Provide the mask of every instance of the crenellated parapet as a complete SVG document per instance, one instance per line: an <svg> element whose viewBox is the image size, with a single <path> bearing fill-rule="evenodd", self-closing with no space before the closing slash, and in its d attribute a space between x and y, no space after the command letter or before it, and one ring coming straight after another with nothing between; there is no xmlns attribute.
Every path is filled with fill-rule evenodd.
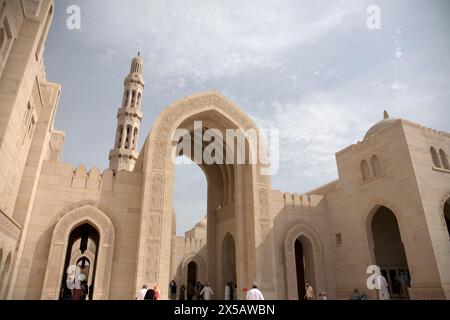
<svg viewBox="0 0 450 320"><path fill-rule="evenodd" d="M272 190L272 199L276 202L282 202L285 207L291 207L299 210L314 211L321 210L320 207L322 206L325 196L320 194L311 194L307 193L303 194L284 192L277 190Z"/></svg>
<svg viewBox="0 0 450 320"><path fill-rule="evenodd" d="M206 246L206 238L185 238L184 240L184 244L185 250L192 251L197 251L201 249L205 244Z"/></svg>
<svg viewBox="0 0 450 320"><path fill-rule="evenodd" d="M83 165L73 168L71 164L54 161L45 161L43 165L42 172L46 180L44 183L58 185L75 188L91 190L113 191L113 184L128 184L141 185L141 174L136 172L131 172L123 170L116 173L112 170L108 168L101 172L96 166L88 170Z"/></svg>

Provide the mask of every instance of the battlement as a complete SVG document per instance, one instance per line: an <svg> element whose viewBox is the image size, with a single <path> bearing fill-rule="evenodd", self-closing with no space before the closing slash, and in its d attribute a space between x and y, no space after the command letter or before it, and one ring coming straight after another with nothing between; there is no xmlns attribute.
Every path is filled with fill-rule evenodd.
<svg viewBox="0 0 450 320"><path fill-rule="evenodd" d="M308 210L311 210L320 206L320 204L324 197L324 195L316 194L300 194L294 193L284 192L277 190L272 190L272 197L274 201L283 201L284 206L288 206L297 207Z"/></svg>
<svg viewBox="0 0 450 320"><path fill-rule="evenodd" d="M97 167L93 167L88 171L85 166L81 165L74 169L71 164L57 161L44 161L42 169L42 174L48 176L44 178L44 183L65 186L75 188L80 188L92 190L99 190L112 191L112 186L115 184L126 184L141 185L142 181L142 175L139 173L122 170L116 173L115 173L110 169L106 169L101 173Z"/></svg>
<svg viewBox="0 0 450 320"><path fill-rule="evenodd" d="M185 238L184 241L184 246L186 249L195 250L195 251L202 248L205 244L206 246L206 238L201 239L193 238Z"/></svg>
<svg viewBox="0 0 450 320"><path fill-rule="evenodd" d="M430 128L423 126L417 125L422 131L426 135L435 138L450 138L450 133L443 131L441 131Z"/></svg>

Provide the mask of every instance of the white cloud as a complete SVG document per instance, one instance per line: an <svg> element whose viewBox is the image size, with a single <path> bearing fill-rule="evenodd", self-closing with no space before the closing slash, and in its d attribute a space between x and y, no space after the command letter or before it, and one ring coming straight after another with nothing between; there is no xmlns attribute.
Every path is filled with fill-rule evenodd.
<svg viewBox="0 0 450 320"><path fill-rule="evenodd" d="M285 1L281 6L279 1L270 0L256 1L199 1L141 1L138 10L128 10L129 3L111 1L111 5L103 8L103 21L96 26L95 33L89 35L86 39L88 45L105 48L100 54L102 60L116 66L118 60L129 59L130 51L142 50L147 66L151 66L151 73L165 77L184 77L201 83L211 79L219 79L223 77L231 77L254 68L276 70L285 62L284 54L302 44L313 43L340 25L345 16L356 7L347 0L336 1L325 6L316 4L315 1ZM120 24L130 27L111 30L110 26L115 23L120 16Z"/></svg>
<svg viewBox="0 0 450 320"><path fill-rule="evenodd" d="M339 150L354 142L357 137L368 128L369 120L365 119L363 112L358 112L354 107L346 105L339 105L319 99L306 102L292 102L282 103L275 100L267 109L275 111L254 117L257 124L263 128L277 128L280 132L280 160L283 166L294 167L298 176L336 175L336 166L334 160L334 154Z"/></svg>
<svg viewBox="0 0 450 320"><path fill-rule="evenodd" d="M398 80L397 80L392 84L391 88L394 90L401 90L409 88L407 84L403 84Z"/></svg>

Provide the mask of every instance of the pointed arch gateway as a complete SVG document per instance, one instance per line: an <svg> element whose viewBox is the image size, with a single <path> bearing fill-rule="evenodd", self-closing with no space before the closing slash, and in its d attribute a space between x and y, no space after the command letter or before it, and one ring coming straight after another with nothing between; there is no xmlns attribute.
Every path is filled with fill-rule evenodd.
<svg viewBox="0 0 450 320"><path fill-rule="evenodd" d="M71 262L72 247L74 240L78 239L77 232L82 232L87 230L92 234L97 234L98 239L95 239L96 254L93 260L95 272L91 275L95 282L92 297L95 300L99 300L108 299L110 286L115 236L115 232L114 227L109 217L101 209L89 204L71 210L60 217L55 226L52 237L42 292L41 299L54 300L59 299L61 295L61 290L65 277L68 261ZM85 244L89 247L89 242Z"/></svg>
<svg viewBox="0 0 450 320"><path fill-rule="evenodd" d="M409 290L410 282L414 280L411 276L410 272L404 243L402 239L401 226L399 218L399 213L393 208L385 204L376 204L370 212L367 218L367 222L369 246L371 250L372 263L380 268L381 273L386 279L388 283L391 299L409 299Z"/></svg>
<svg viewBox="0 0 450 320"><path fill-rule="evenodd" d="M208 129L217 129L225 135L226 129L239 129L246 133L248 129L258 130L252 120L228 100L216 92L211 92L191 96L177 101L161 113L148 136L139 156L145 182L142 195L141 218L141 230L138 257L139 262L137 271L136 290L144 283L156 283L160 284L162 298L167 298L170 273L169 267L170 263L174 165L172 158L177 142L172 141L176 129L185 129L194 137L195 130L194 121L201 121L201 134ZM273 275L274 268L270 262L261 268L263 258L261 253L266 250L262 244L270 228L269 213L269 199L259 199L260 194L266 197L270 192L270 179L261 173L261 165L247 162L252 154L252 150L245 154L246 163L242 164L197 163L205 174L207 181L207 247L206 276L211 285L220 291L222 267L219 256L222 246L222 241L227 233L235 235L236 250L237 292L242 294L242 289L255 281L274 290ZM223 148L220 152L227 153L232 147L229 141L225 141ZM246 150L250 150L248 137L245 138ZM203 153L205 145L197 145ZM197 146L194 142L192 150Z"/></svg>
<svg viewBox="0 0 450 320"><path fill-rule="evenodd" d="M288 299L304 300L306 291L305 286L306 282L310 283L316 292L325 291L326 286L325 277L325 268L323 252L321 241L319 236L313 228L303 222L299 222L290 228L286 234L284 243L286 286L287 295Z"/></svg>

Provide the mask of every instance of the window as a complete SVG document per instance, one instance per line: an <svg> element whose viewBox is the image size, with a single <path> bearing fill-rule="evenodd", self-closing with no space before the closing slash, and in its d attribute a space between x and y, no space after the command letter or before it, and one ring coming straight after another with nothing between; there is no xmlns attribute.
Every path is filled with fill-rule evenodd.
<svg viewBox="0 0 450 320"><path fill-rule="evenodd" d="M366 160L362 160L360 165L362 174L362 178L364 182L365 181L370 178L370 172L368 164Z"/></svg>
<svg viewBox="0 0 450 320"><path fill-rule="evenodd" d="M342 237L341 233L336 233L335 236L336 242L336 246L341 246L342 244Z"/></svg>
<svg viewBox="0 0 450 320"><path fill-rule="evenodd" d="M123 126L120 126L118 130L119 132L118 138L117 141L117 148L120 148L121 146L122 138L123 130Z"/></svg>
<svg viewBox="0 0 450 320"><path fill-rule="evenodd" d="M28 127L27 134L29 138L31 138L33 134L35 126L35 120L33 115L31 118L31 120Z"/></svg>
<svg viewBox="0 0 450 320"><path fill-rule="evenodd" d="M379 160L377 156L378 155L373 155L371 159L371 164L372 168L373 176L376 177L380 175L381 175L381 168Z"/></svg>
<svg viewBox="0 0 450 320"><path fill-rule="evenodd" d="M5 42L6 35L5 31L3 27L0 27L0 54L2 53Z"/></svg>
<svg viewBox="0 0 450 320"><path fill-rule="evenodd" d="M139 106L141 98L141 93L139 92L138 94L137 101L136 105Z"/></svg>
<svg viewBox="0 0 450 320"><path fill-rule="evenodd" d="M430 147L430 151L432 159L433 165L435 167L441 168L441 165L438 154L435 148L434 147Z"/></svg>
<svg viewBox="0 0 450 320"><path fill-rule="evenodd" d="M450 170L450 166L448 160L448 158L446 154L443 149L440 149L439 152L441 163L443 168L449 170Z"/></svg>
<svg viewBox="0 0 450 320"><path fill-rule="evenodd" d="M134 107L135 102L136 92L135 90L132 91L131 102L131 107Z"/></svg>
<svg viewBox="0 0 450 320"><path fill-rule="evenodd" d="M29 121L30 117L32 113L32 107L30 103L31 102L28 102L26 112L25 110L25 114L23 120L24 125L26 126Z"/></svg>
<svg viewBox="0 0 450 320"><path fill-rule="evenodd" d="M134 151L136 148L137 137L138 133L138 129L136 128L134 128L133 138L133 142L132 147Z"/></svg>
<svg viewBox="0 0 450 320"><path fill-rule="evenodd" d="M6 60L7 60L13 40L13 36L7 16L5 16L5 17L1 23L0 28L0 55L1 61L2 59L4 64Z"/></svg>
<svg viewBox="0 0 450 320"><path fill-rule="evenodd" d="M127 149L129 149L129 146L131 138L131 126L127 126L126 136L125 147Z"/></svg>
<svg viewBox="0 0 450 320"><path fill-rule="evenodd" d="M125 107L128 105L129 94L129 90L126 90L124 94L124 96L122 106Z"/></svg>

